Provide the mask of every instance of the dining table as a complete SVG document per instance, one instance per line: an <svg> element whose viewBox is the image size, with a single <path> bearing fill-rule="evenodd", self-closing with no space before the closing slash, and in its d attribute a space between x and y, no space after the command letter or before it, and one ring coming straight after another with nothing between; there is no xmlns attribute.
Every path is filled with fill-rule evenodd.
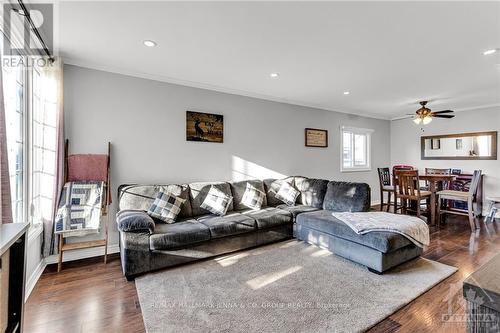
<svg viewBox="0 0 500 333"><path fill-rule="evenodd" d="M456 180L456 175L446 174L425 174L419 175L419 179L427 181L429 185L428 189L431 193L430 202L431 207L430 208L430 225L436 225L437 219L436 214L437 202L437 198L438 184L442 182L450 182Z"/></svg>

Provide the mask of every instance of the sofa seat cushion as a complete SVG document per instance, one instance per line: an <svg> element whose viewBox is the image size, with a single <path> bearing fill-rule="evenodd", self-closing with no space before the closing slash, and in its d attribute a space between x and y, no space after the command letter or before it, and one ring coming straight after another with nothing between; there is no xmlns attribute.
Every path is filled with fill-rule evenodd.
<svg viewBox="0 0 500 333"><path fill-rule="evenodd" d="M343 222L332 216L332 212L324 210L319 210L319 211L303 213L298 216L296 222L298 228L305 227L328 234L363 245L370 247L384 253L388 253L411 244L412 244L408 239L401 235L389 232L372 232L362 235L357 234L348 226Z"/></svg>
<svg viewBox="0 0 500 333"><path fill-rule="evenodd" d="M294 222L297 216L297 215L306 212L316 211L320 209L313 207L305 205L301 205L289 206L285 204L284 204L282 205L277 206L277 208L285 210L291 213L293 217Z"/></svg>
<svg viewBox="0 0 500 333"><path fill-rule="evenodd" d="M274 227L290 223L292 223L292 214L285 210L273 207L269 207L259 210L247 210L240 212L244 215L250 217L255 220L257 225L257 229L265 229Z"/></svg>
<svg viewBox="0 0 500 333"><path fill-rule="evenodd" d="M240 234L248 232L256 231L256 225L255 221L251 218L247 216L234 212L224 216L207 215L203 216L197 218L198 223L203 225L207 227L210 232L211 238L218 238Z"/></svg>
<svg viewBox="0 0 500 333"><path fill-rule="evenodd" d="M181 221L172 224L156 223L154 232L150 237L150 248L153 250L167 250L179 248L201 242L210 240L210 231L208 227L193 219Z"/></svg>

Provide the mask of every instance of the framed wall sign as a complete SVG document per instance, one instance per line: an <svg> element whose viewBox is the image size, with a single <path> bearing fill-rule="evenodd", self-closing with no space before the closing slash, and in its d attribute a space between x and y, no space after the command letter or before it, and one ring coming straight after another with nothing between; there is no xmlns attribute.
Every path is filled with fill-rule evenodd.
<svg viewBox="0 0 500 333"><path fill-rule="evenodd" d="M305 146L308 147L324 147L322 148L328 147L328 130L310 128L306 128L305 131Z"/></svg>
<svg viewBox="0 0 500 333"><path fill-rule="evenodd" d="M186 140L189 141L212 142L219 143L223 143L223 115L205 113L189 111L186 111Z"/></svg>

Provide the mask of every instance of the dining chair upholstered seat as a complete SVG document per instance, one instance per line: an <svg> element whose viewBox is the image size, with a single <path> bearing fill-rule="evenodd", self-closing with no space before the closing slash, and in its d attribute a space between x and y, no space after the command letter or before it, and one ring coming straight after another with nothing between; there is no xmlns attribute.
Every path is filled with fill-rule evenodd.
<svg viewBox="0 0 500 333"><path fill-rule="evenodd" d="M441 216L445 214L450 214L463 215L468 217L472 233L477 229L479 229L479 225L476 221L475 217L481 213L476 211L474 207L477 206L477 192L482 173L481 170L475 170L470 184L468 192L457 191L453 190L444 190L437 192L438 196L438 222L441 222ZM448 207L442 208L444 200L451 200L465 202L467 205L467 209L449 208Z"/></svg>
<svg viewBox="0 0 500 333"><path fill-rule="evenodd" d="M449 197L460 197L467 198L468 196L468 192L459 191L453 190L443 190L436 193L444 199L447 199L447 195Z"/></svg>
<svg viewBox="0 0 500 333"><path fill-rule="evenodd" d="M427 197L431 195L431 192L426 190L421 190L420 192L420 196L423 197Z"/></svg>

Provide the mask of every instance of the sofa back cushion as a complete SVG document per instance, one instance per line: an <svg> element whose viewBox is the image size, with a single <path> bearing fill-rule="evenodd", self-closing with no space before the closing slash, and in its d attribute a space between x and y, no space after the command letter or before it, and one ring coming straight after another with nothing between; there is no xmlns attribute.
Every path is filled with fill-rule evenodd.
<svg viewBox="0 0 500 333"><path fill-rule="evenodd" d="M179 185L172 184L168 185L122 185L119 189L119 210L135 210L148 211L153 203L160 190L171 193L185 200L186 200L181 207L181 211L177 217L179 219L193 217L191 205L188 185L185 184Z"/></svg>
<svg viewBox="0 0 500 333"><path fill-rule="evenodd" d="M247 183L251 185L261 192L265 193L264 185L261 180L243 180L245 181L231 182L230 185L231 189L233 198L233 202L234 210L244 210L249 208L241 203L243 197L247 187ZM267 203L266 196L265 196L261 207L266 207Z"/></svg>
<svg viewBox="0 0 500 333"><path fill-rule="evenodd" d="M326 194L323 203L323 209L338 212L362 212L370 210L370 188L368 184L364 183L340 182L332 181L328 183Z"/></svg>
<svg viewBox="0 0 500 333"><path fill-rule="evenodd" d="M288 177L284 179L266 179L263 181L266 195L267 199L267 205L270 206L275 207L279 205L283 204L283 202L275 197L280 188L283 182L286 182L293 186L294 184L294 177Z"/></svg>
<svg viewBox="0 0 500 333"><path fill-rule="evenodd" d="M231 189L229 183L225 182L196 182L189 184L192 212L193 216L198 216L202 215L211 214L208 210L201 208L201 205L205 199L212 185L213 186L227 195L232 196ZM233 211L233 201L229 205L227 212Z"/></svg>
<svg viewBox="0 0 500 333"><path fill-rule="evenodd" d="M297 190L301 193L297 201L299 205L300 204L312 207L318 208L322 208L329 180L300 177L294 177L295 186Z"/></svg>

